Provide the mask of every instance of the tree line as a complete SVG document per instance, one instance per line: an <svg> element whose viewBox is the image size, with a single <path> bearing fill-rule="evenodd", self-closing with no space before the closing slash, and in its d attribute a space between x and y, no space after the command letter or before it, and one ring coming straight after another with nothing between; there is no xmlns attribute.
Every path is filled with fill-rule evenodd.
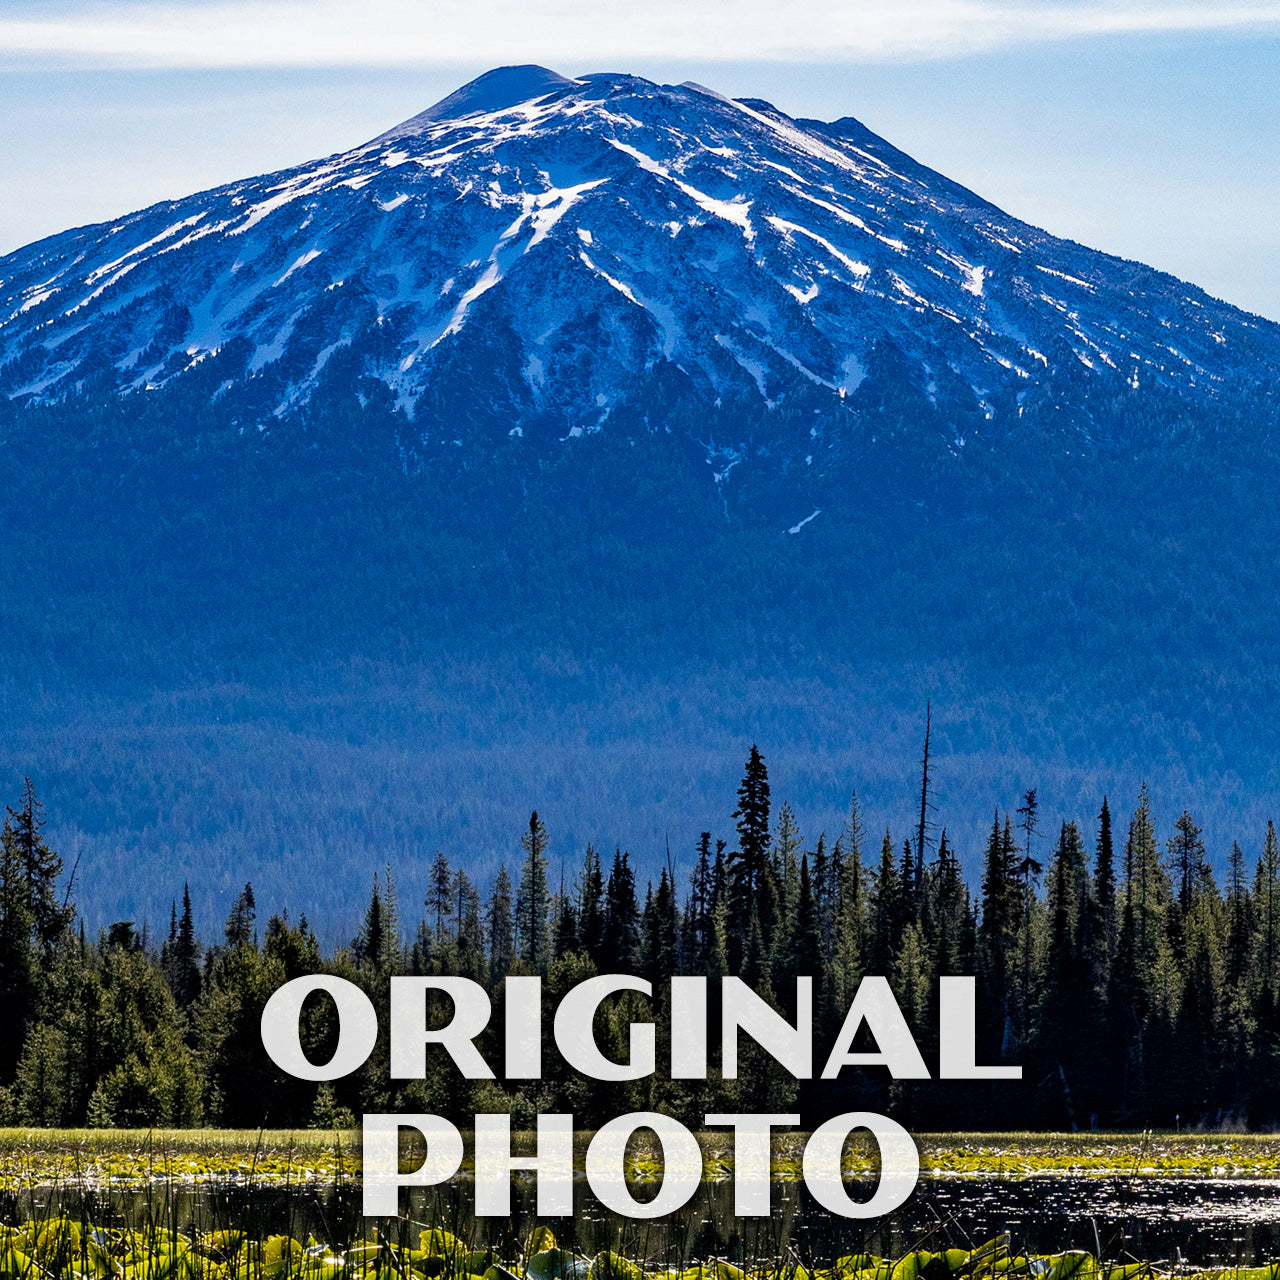
<svg viewBox="0 0 1280 1280"><path fill-rule="evenodd" d="M589 844L574 880L551 881L546 825L531 813L514 876L502 866L485 890L440 851L431 859L421 911L404 913L391 867L378 874L351 943L325 955L306 919L275 913L260 927L252 885L243 887L216 941L198 938L187 887L160 939L121 920L90 940L74 902L74 874L44 839L42 807L29 780L3 823L0 900L0 1123L48 1126L349 1125L364 1111L432 1111L463 1123L476 1111L506 1111L526 1126L539 1111L571 1111L585 1129L629 1110L664 1110L694 1125L706 1110L798 1110L809 1126L838 1111L879 1108L920 1129L1274 1125L1280 1114L1280 844L1269 822L1259 857L1231 845L1225 886L1217 885L1200 829L1186 810L1161 842L1144 786L1126 826L1115 830L1106 798L1089 833L1070 820L1046 831L1034 789L1011 814L993 815L978 884L967 884L949 834L934 821L927 731L917 810L906 834L870 838L855 795L840 833L806 841L788 804L772 805L765 759L752 747L726 839L702 832L683 871L672 858L642 887L626 850L604 857ZM737 1079L595 1082L551 1062L540 1081L463 1081L443 1057L423 1081L390 1081L385 1036L360 1072L320 1086L282 1075L262 1052L258 1026L264 1002L284 981L314 971L338 974L363 987L385 1017L390 975L452 974L476 979L499 1001L508 974L542 974L547 1013L567 989L595 973L635 973L654 982L653 1001L624 993L598 1012L595 1031L603 1050L624 1059L631 1019L657 1023L660 1063L670 1032L663 980L677 974L738 975L791 1017L797 975L813 976L816 1050L831 1046L862 976L886 974L928 1062L936 1061L938 976L977 975L979 1061L1021 1063L1022 1082L890 1081L882 1068L847 1069L838 1081L796 1081L744 1043ZM321 996L304 1007L302 1038L314 1061L325 1060L337 1040L332 1006ZM500 1061L500 1026L490 1026L492 1061Z"/></svg>

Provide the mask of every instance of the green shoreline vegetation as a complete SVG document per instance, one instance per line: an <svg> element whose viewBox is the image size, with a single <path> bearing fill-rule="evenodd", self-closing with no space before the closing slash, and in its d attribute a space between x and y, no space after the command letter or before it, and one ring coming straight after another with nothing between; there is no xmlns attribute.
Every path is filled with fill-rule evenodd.
<svg viewBox="0 0 1280 1280"><path fill-rule="evenodd" d="M263 1186L339 1183L356 1178L361 1168L358 1131L288 1130L216 1130L0 1129L0 1192L47 1186L127 1188L164 1183L216 1183L235 1180ZM1280 1177L1280 1134L1202 1133L1117 1134L1116 1133L970 1133L914 1135L921 1155L921 1176L1019 1178L1052 1175L1099 1177L1181 1177L1239 1179ZM774 1139L773 1177L778 1181L799 1180L804 1134L783 1132ZM700 1133L707 1180L730 1178L734 1160L728 1134ZM629 1175L637 1182L655 1181L662 1164L653 1148L638 1140L629 1153ZM871 1173L877 1168L873 1144L866 1135L855 1135L845 1153L845 1173ZM533 1153L535 1134L528 1132L513 1134L515 1151ZM405 1140L406 1161L413 1158L413 1143ZM579 1135L579 1154L588 1135Z"/></svg>
<svg viewBox="0 0 1280 1280"><path fill-rule="evenodd" d="M1161 1274L1145 1262L1109 1263L1079 1249L1051 1255L1015 1255L1007 1232L973 1249L913 1250L894 1260L863 1253L841 1255L826 1266L806 1265L789 1251L780 1259L761 1259L744 1268L720 1259L650 1270L607 1249L590 1258L557 1246L554 1234L546 1225L532 1228L524 1242L520 1259L502 1258L493 1248L475 1249L445 1229L399 1221L394 1234L373 1229L367 1238L339 1243L279 1234L253 1240L244 1230L197 1231L151 1219L140 1227L104 1228L68 1217L50 1217L0 1229L0 1270L14 1280L279 1280L293 1276L316 1280L671 1280L905 1280L985 1280L997 1277L1034 1277L1038 1280L1136 1280ZM1280 1280L1280 1263L1267 1266L1180 1272L1186 1280Z"/></svg>

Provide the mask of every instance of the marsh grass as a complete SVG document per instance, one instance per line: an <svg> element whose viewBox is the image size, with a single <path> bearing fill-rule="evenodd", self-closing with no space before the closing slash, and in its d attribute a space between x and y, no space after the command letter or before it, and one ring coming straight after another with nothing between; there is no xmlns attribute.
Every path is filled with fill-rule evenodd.
<svg viewBox="0 0 1280 1280"><path fill-rule="evenodd" d="M1017 1254L1007 1234L975 1243L954 1218L940 1218L891 1259L872 1252L875 1235L846 1222L792 1230L801 1137L780 1135L774 1163L783 1185L769 1218L735 1219L727 1186L715 1202L659 1221L577 1218L552 1229L520 1217L480 1221L469 1215L459 1186L437 1188L409 1199L409 1212L392 1219L364 1219L359 1208L358 1134L320 1131L104 1130L32 1131L0 1130L0 1220L0 1280L499 1280L1006 1280L1135 1280L1171 1274L1203 1280L1280 1280L1280 1265L1199 1270L1107 1253L1096 1228L1080 1235L1096 1247L1049 1254ZM1019 1178L1043 1174L1107 1173L1135 1181L1158 1172L1201 1176L1209 1169L1265 1177L1280 1164L1280 1138L1274 1135L1104 1134L926 1134L919 1137L924 1169ZM731 1154L720 1134L704 1136L704 1157L715 1182L731 1174ZM631 1153L631 1172L638 1189L661 1174L652 1152L640 1144ZM845 1155L851 1171L873 1167L871 1146L854 1143ZM414 1161L412 1142L405 1142L406 1167Z"/></svg>
<svg viewBox="0 0 1280 1280"><path fill-rule="evenodd" d="M69 1183L127 1187L158 1179L190 1184L253 1178L261 1185L338 1184L359 1174L359 1132L328 1130L130 1130L84 1129L49 1130L0 1128L0 1190ZM1012 1133L916 1134L924 1176L980 1176L1011 1178L1056 1174L1083 1176L1249 1178L1280 1177L1280 1134L1083 1132L1052 1134ZM705 1179L712 1181L730 1178L734 1158L727 1133L702 1133ZM778 1182L798 1180L804 1135L787 1133L775 1137L773 1175ZM844 1163L845 1173L871 1173L876 1167L876 1151L870 1137L862 1133L849 1142ZM655 1179L659 1165L655 1149L639 1141L633 1150L629 1175L639 1183ZM534 1134L513 1134L515 1149L524 1153L533 1151ZM579 1134L579 1154L591 1135Z"/></svg>
<svg viewBox="0 0 1280 1280"><path fill-rule="evenodd" d="M560 1246L548 1225L534 1225L504 1251L460 1235L430 1219L358 1220L355 1229L318 1236L296 1230L259 1230L251 1218L229 1226L213 1211L198 1225L178 1195L159 1187L125 1215L90 1197L80 1199L77 1213L55 1208L52 1196L35 1215L0 1227L0 1276L5 1280L781 1280L1148 1280L1168 1274L1141 1260L1108 1261L1081 1249L1048 1256L1014 1254L1008 1233L964 1248L933 1237L947 1235L951 1224L941 1221L896 1259L851 1252L823 1262L803 1256L763 1223L752 1254L739 1265L720 1257L682 1257L659 1268L636 1262L648 1254L647 1224L636 1224L636 1240L588 1255ZM1280 1263L1271 1266L1180 1272L1180 1280L1280 1280Z"/></svg>
<svg viewBox="0 0 1280 1280"><path fill-rule="evenodd" d="M52 1130L0 1128L0 1189L11 1190L37 1186L141 1186L150 1182L199 1183L253 1179L258 1185L287 1185L303 1182L342 1184L358 1171L359 1133L315 1130L135 1130L79 1129Z"/></svg>

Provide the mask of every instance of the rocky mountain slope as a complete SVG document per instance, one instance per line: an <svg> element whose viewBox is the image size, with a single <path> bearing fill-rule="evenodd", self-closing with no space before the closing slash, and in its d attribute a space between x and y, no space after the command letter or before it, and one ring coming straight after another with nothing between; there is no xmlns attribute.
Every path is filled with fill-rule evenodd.
<svg viewBox="0 0 1280 1280"><path fill-rule="evenodd" d="M954 451L1012 429L1029 405L1053 406L1082 447L1108 429L1081 407L1091 398L1157 388L1208 406L1280 361L1280 326L1246 315L1160 273L1056 238L1016 220L893 148L855 121L793 120L766 103L609 73L570 80L536 66L493 70L365 146L312 163L155 206L113 223L68 231L0 259L0 392L21 404L174 387L214 360L227 419L262 432L297 409L349 397L394 408L405 420L402 448L471 434L571 438L639 417L658 427L687 410L705 424L708 455L719 475L742 456L745 436L732 423L767 420L780 408L806 417L789 450L813 468L860 431L873 433L886 397L907 404Z"/></svg>

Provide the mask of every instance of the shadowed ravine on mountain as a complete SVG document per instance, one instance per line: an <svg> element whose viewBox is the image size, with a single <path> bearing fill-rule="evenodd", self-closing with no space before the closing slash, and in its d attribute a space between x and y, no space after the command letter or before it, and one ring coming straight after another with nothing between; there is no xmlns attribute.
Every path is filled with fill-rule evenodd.
<svg viewBox="0 0 1280 1280"><path fill-rule="evenodd" d="M1204 824L1215 854L1259 844L1276 784L1280 512L1276 440L1280 329L1159 272L1053 238L913 161L854 121L793 121L768 104L614 74L569 80L535 67L494 71L360 149L52 237L0 259L0 455L9 483L3 591L0 779L35 778L89 914L162 917L187 878L201 915L218 919L245 878L326 927L364 899L373 869L391 859L409 896L434 847L493 871L536 806L570 866L587 840L629 846L646 870L708 829L730 835L734 780L754 740L810 839L837 827L855 786L873 826L909 827L925 700L933 702L938 816L972 867L992 814L1037 785L1045 811L1091 819L1105 790L1123 810L1145 776L1166 827L1185 805Z"/></svg>

